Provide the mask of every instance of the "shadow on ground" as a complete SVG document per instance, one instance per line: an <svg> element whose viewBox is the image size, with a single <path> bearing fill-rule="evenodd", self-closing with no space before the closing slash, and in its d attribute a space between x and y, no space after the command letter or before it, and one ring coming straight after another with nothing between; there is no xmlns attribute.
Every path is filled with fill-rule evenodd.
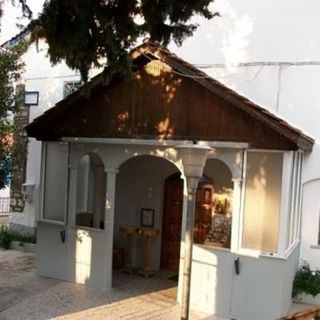
<svg viewBox="0 0 320 320"><path fill-rule="evenodd" d="M180 310L176 303L176 288L177 282L168 279L168 274L162 272L157 276L147 279L134 275L123 274L115 271L112 291L107 292L56 280L40 277L35 274L34 258L32 254L9 250L0 252L0 320L26 319L30 320L61 319L106 319L179 319Z"/></svg>

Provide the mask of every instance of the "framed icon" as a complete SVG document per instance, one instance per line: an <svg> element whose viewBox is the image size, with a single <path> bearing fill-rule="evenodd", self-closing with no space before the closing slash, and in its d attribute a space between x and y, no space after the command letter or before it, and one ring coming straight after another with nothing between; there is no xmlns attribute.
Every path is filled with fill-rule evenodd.
<svg viewBox="0 0 320 320"><path fill-rule="evenodd" d="M154 209L146 208L142 208L141 211L141 226L146 227L153 227L154 225L154 217L155 211Z"/></svg>

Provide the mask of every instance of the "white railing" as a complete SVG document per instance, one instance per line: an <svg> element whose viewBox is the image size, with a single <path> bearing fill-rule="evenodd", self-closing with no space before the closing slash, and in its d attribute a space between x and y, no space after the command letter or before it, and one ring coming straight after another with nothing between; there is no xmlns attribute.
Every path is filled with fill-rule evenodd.
<svg viewBox="0 0 320 320"><path fill-rule="evenodd" d="M9 213L10 211L10 197L0 197L0 214L3 213Z"/></svg>

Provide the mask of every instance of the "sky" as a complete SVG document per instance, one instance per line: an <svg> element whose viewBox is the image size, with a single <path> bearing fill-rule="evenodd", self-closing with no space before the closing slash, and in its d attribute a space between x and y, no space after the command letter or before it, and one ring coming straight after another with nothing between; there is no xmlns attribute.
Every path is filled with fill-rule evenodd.
<svg viewBox="0 0 320 320"><path fill-rule="evenodd" d="M1 19L0 43L1 44L14 36L20 32L16 25L19 24L27 25L29 21L26 19L21 19L22 13L21 6L17 4L16 6L12 5L12 0L5 0L3 8L4 13ZM39 12L41 12L44 0L27 0L27 3L31 9L33 13L33 18L37 17ZM14 1L17 2L19 1Z"/></svg>

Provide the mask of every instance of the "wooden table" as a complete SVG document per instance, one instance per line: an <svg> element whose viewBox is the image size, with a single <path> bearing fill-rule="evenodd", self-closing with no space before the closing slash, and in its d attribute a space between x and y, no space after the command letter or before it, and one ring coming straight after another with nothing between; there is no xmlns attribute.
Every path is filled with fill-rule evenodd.
<svg viewBox="0 0 320 320"><path fill-rule="evenodd" d="M142 271L139 273L146 278L147 278L155 274L152 272L151 265L152 242L152 238L153 238L159 234L159 229L155 228L135 226L120 226L120 231L124 233L127 237L126 260L125 267L123 271L129 273L133 273L132 261L133 241L133 236L143 236L144 240L144 265Z"/></svg>

